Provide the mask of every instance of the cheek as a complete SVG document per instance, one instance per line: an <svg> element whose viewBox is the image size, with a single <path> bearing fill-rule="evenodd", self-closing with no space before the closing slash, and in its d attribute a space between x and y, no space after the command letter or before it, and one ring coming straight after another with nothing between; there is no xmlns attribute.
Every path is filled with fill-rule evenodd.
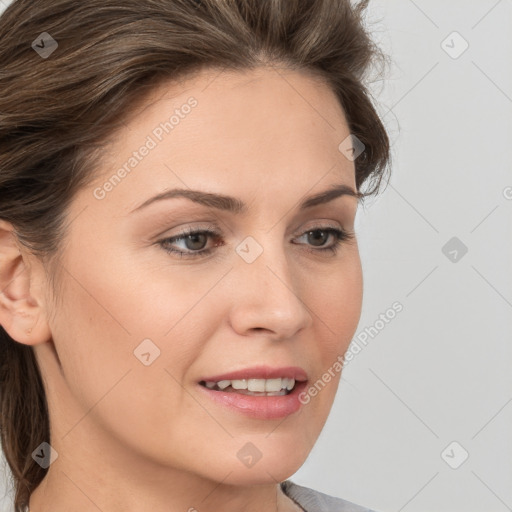
<svg viewBox="0 0 512 512"><path fill-rule="evenodd" d="M305 302L311 310L314 321L313 343L309 345L309 360L318 362L314 366L314 372L303 400L308 401L307 409L314 424L311 428L311 432L319 432L324 425L334 400L342 373L341 361L355 333L361 314L363 291L362 269L358 252L354 247L340 262L335 268L331 267L328 273L316 277L315 282L308 285Z"/></svg>
<svg viewBox="0 0 512 512"><path fill-rule="evenodd" d="M135 340L128 325L121 314L119 301L109 301L104 293L109 284L109 277L94 282L81 272L70 269L73 278L67 278L61 291L62 300L51 325L52 335L67 386L84 408L90 408L128 370Z"/></svg>
<svg viewBox="0 0 512 512"><path fill-rule="evenodd" d="M183 283L183 288L171 290L161 282L121 279L126 273L118 266L115 272L86 275L87 270L73 272L75 279L66 280L61 309L57 311L52 331L69 395L70 428L74 423L85 429L100 425L128 445L147 439L145 447L159 457L158 447L165 441L179 446L187 431L185 418L193 418L196 425L201 425L200 411L180 385L191 363L200 356L201 341L212 335L204 330L208 301L198 303L198 296L209 289L208 282L192 290ZM162 429L155 429L154 425L162 425Z"/></svg>
<svg viewBox="0 0 512 512"><path fill-rule="evenodd" d="M114 382L130 368L143 368L147 372L140 379L151 379L156 367L161 374L167 368L180 382L186 375L186 371L200 355L205 340L210 339L222 318L219 312L219 297L215 290L215 285L223 275L222 271L213 270L207 273L196 274L170 269L146 267L144 271L134 272L134 261L106 257L93 265L69 266L74 277L67 280L63 292L63 306L59 313L57 325L51 328L67 379L89 385L90 396L101 396L109 382Z"/></svg>
<svg viewBox="0 0 512 512"><path fill-rule="evenodd" d="M358 252L353 249L336 269L331 269L329 277L316 281L322 285L313 287L310 298L317 325L325 334L322 338L322 365L329 367L336 359L338 355L342 355L346 350L357 328L360 318L362 306L363 290L362 270Z"/></svg>

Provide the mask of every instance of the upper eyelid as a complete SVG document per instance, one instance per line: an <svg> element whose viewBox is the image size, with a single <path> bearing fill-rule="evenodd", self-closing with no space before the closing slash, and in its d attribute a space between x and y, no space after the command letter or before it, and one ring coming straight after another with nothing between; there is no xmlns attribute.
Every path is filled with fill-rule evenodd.
<svg viewBox="0 0 512 512"><path fill-rule="evenodd" d="M218 227L214 225L204 227L190 228L189 227L185 228L180 232L174 235L170 236L164 237L164 240L175 239L179 239L187 236L190 234L198 234L207 233L211 235L219 236L223 236L222 231ZM343 228L342 226L326 223L328 224L320 224L308 227L309 228L304 229L294 237L302 236L310 231L316 230L329 229L333 229L349 233L353 230Z"/></svg>

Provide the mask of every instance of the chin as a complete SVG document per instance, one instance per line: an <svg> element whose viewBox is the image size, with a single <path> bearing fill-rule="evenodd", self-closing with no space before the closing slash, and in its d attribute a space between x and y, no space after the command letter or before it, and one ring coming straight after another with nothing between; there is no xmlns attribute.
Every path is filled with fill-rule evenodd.
<svg viewBox="0 0 512 512"><path fill-rule="evenodd" d="M233 485L263 485L276 484L289 478L302 466L303 461L299 464L295 465L285 464L278 466L271 464L263 465L262 460L251 468L243 469L239 467L233 468L224 468L227 472L232 471L228 477L222 480L223 483Z"/></svg>
<svg viewBox="0 0 512 512"><path fill-rule="evenodd" d="M217 479L220 474L229 475L223 482L234 485L255 485L275 483L283 481L293 475L304 463L307 457L308 453L301 453L296 444L294 449L272 449L268 447L259 454L254 450L252 461L250 455L244 456L243 452L234 462L232 458L214 472ZM248 441L247 446L248 455L254 449Z"/></svg>

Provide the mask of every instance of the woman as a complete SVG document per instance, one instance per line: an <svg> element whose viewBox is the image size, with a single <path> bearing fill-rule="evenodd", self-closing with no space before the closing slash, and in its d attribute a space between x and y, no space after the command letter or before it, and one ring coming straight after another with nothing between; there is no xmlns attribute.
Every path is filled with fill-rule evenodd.
<svg viewBox="0 0 512 512"><path fill-rule="evenodd" d="M361 511L367 509L298 485L287 479L303 465L322 429L336 394L344 354L358 324L362 301L362 274L353 221L360 198L377 192L389 160L388 138L363 82L370 65L383 57L362 25L367 1L353 8L346 0L104 0L39 2L16 0L0 18L0 89L0 285L2 446L14 478L16 511L249 511Z"/></svg>

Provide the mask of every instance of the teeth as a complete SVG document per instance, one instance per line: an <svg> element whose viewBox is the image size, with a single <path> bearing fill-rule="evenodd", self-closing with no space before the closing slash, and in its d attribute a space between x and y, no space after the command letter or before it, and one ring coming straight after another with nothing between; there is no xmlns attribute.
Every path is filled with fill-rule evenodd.
<svg viewBox="0 0 512 512"><path fill-rule="evenodd" d="M282 380L284 379L278 378L274 379L268 379L264 381L265 389L266 392L273 392L281 390L282 388L286 389L286 384L285 382L283 387L282 384Z"/></svg>
<svg viewBox="0 0 512 512"><path fill-rule="evenodd" d="M241 380L233 380L231 381L231 385L233 389L248 389L247 379L243 379Z"/></svg>
<svg viewBox="0 0 512 512"><path fill-rule="evenodd" d="M287 379L283 379L283 386L285 380L287 381L286 385L286 389L288 390L292 390L295 385L295 381L293 378L289 378Z"/></svg>
<svg viewBox="0 0 512 512"><path fill-rule="evenodd" d="M283 389L290 391L292 390L295 384L295 380L288 378L275 378L273 379L246 379L224 380L217 382L209 381L205 383L206 387L213 389L216 385L219 389L223 390L230 386L234 389L239 390L246 390L254 392L277 392Z"/></svg>

